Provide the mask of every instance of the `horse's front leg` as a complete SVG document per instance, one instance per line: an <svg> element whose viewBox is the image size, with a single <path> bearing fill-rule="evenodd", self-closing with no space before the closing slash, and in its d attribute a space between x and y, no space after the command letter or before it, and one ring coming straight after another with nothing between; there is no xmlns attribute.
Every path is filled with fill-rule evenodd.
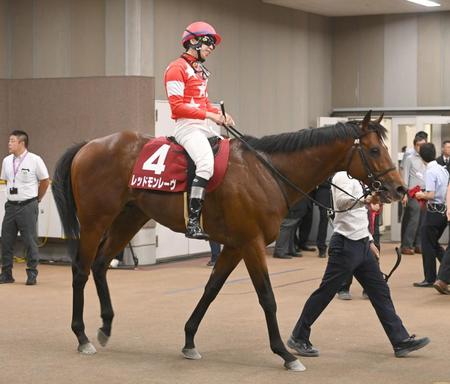
<svg viewBox="0 0 450 384"><path fill-rule="evenodd" d="M269 335L271 351L283 358L285 362L284 365L286 369L294 371L303 371L306 369L295 356L289 353L281 339L276 314L277 307L267 268L266 260L265 247L259 244L247 249L244 257L244 261L258 296L259 302L264 311Z"/></svg>
<svg viewBox="0 0 450 384"><path fill-rule="evenodd" d="M185 325L185 345L182 350L184 357L191 359L200 359L201 356L195 347L194 338L200 323L204 316L209 306L216 297L223 286L227 278L236 267L242 258L241 254L235 250L230 250L226 245L220 254L210 277L205 287L204 293L190 317Z"/></svg>

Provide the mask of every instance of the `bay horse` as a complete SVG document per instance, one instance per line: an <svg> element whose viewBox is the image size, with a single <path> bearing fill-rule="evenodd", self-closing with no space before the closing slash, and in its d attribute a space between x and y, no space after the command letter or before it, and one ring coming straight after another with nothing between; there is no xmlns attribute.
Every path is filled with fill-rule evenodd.
<svg viewBox="0 0 450 384"><path fill-rule="evenodd" d="M345 170L353 177L378 190L382 200L388 202L400 199L406 192L402 178L394 166L383 140L386 136L386 129L380 124L381 120L371 121L369 111L362 122L339 123L333 126L303 130L258 138L243 137L257 152L252 151L236 139L231 140L228 170L221 185L214 191L207 194L204 209L204 226L211 239L224 245L223 250L211 274L201 298L185 326L185 345L182 352L187 359L201 359L194 343L194 337L209 306L239 262L243 259L265 315L269 336L271 350L282 358L287 369L296 371L305 370L303 366L286 348L281 339L276 314L276 303L266 264L266 246L277 238L281 221L286 215L289 207L304 197L298 189L276 179L275 174L256 158L263 157L304 192L310 191L337 171ZM86 336L83 318L84 288L92 269L101 308L102 325L97 334L98 342L104 347L111 334L113 311L106 276L110 261L132 238L150 218L177 232L185 232L182 193L167 193L130 189L128 185L134 164L142 147L150 139L136 132L121 132L70 147L57 162L52 188L65 233L71 246L73 285L73 310L71 327L78 340L78 351L84 354L91 354L97 351Z"/></svg>

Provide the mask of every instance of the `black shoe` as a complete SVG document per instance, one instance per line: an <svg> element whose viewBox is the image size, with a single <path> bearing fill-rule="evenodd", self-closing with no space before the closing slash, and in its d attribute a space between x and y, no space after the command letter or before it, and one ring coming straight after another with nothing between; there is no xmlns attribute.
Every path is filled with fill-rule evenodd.
<svg viewBox="0 0 450 384"><path fill-rule="evenodd" d="M319 254L318 257L321 258L326 258L326 250L319 250Z"/></svg>
<svg viewBox="0 0 450 384"><path fill-rule="evenodd" d="M16 280L12 277L12 273L10 272L4 272L0 274L0 284L14 283L15 281Z"/></svg>
<svg viewBox="0 0 450 384"><path fill-rule="evenodd" d="M210 260L210 261L207 262L206 266L210 267L214 267L215 266L215 262L214 262Z"/></svg>
<svg viewBox="0 0 450 384"><path fill-rule="evenodd" d="M414 282L413 285L415 287L433 287L433 282L429 282L425 280L421 282Z"/></svg>
<svg viewBox="0 0 450 384"><path fill-rule="evenodd" d="M428 344L430 343L430 339L427 337L422 338L418 339L415 339L415 335L411 335L410 337L404 340L396 346L394 348L394 352L396 357L403 357L407 355L411 352L420 349L424 347Z"/></svg>
<svg viewBox="0 0 450 384"><path fill-rule="evenodd" d="M276 254L274 252L273 256L274 258L285 259L292 259L292 256L286 254L282 255Z"/></svg>
<svg viewBox="0 0 450 384"><path fill-rule="evenodd" d="M300 356L309 357L315 357L319 356L319 351L315 348L312 345L309 341L299 340L295 340L292 335L287 341L287 345L292 349L296 351Z"/></svg>
<svg viewBox="0 0 450 384"><path fill-rule="evenodd" d="M310 247L306 245L302 245L304 246L300 246L299 249L303 251L310 252L314 252L316 249L314 247Z"/></svg>
<svg viewBox="0 0 450 384"><path fill-rule="evenodd" d="M27 278L26 285L36 285L37 283L36 276L30 276Z"/></svg>

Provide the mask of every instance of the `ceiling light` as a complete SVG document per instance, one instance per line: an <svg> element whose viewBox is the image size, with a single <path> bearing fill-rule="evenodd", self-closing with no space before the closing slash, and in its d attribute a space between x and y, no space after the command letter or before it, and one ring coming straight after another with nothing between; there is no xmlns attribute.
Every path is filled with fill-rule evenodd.
<svg viewBox="0 0 450 384"><path fill-rule="evenodd" d="M423 6L430 7L436 7L440 6L440 4L434 1L428 0L407 0L407 1L418 4Z"/></svg>

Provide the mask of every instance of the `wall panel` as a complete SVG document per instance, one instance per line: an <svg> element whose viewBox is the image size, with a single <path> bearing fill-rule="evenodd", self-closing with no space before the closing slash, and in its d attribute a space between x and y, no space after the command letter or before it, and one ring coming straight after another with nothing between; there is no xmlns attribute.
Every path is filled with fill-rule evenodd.
<svg viewBox="0 0 450 384"><path fill-rule="evenodd" d="M100 76L105 74L105 50L101 48L105 47L105 0L78 0L75 2L70 2L70 74L72 77L87 76Z"/></svg>
<svg viewBox="0 0 450 384"><path fill-rule="evenodd" d="M10 16L11 20L10 24L11 38L11 78L32 78L33 76L33 20L33 7L29 5L32 4L29 0L17 0L12 3L10 1Z"/></svg>
<svg viewBox="0 0 450 384"><path fill-rule="evenodd" d="M71 0L41 0L33 2L33 78L54 77L61 77L70 76L70 8Z"/></svg>
<svg viewBox="0 0 450 384"><path fill-rule="evenodd" d="M358 26L360 39L358 52L359 56L358 81L359 85L358 90L358 107L366 107L379 106L383 105L384 65L384 18L377 16L359 18Z"/></svg>
<svg viewBox="0 0 450 384"><path fill-rule="evenodd" d="M8 78L10 74L9 71L9 54L10 56L9 47L10 40L9 25L9 8L7 0L0 0L0 78Z"/></svg>
<svg viewBox="0 0 450 384"><path fill-rule="evenodd" d="M442 56L441 47L442 49L440 14L434 14L424 15L418 18L418 37L417 60L417 101L419 106L429 106L438 105L442 99L442 91L443 87L442 80Z"/></svg>
<svg viewBox="0 0 450 384"><path fill-rule="evenodd" d="M42 155L52 173L57 160L66 148L74 143L110 134L118 131L127 130L154 133L154 111L153 107L154 83L153 78L139 77L88 77L83 78L53 79L10 80L10 112L9 123L10 127L22 129L30 134L31 150Z"/></svg>
<svg viewBox="0 0 450 384"><path fill-rule="evenodd" d="M333 85L332 90L332 103L333 107L354 107L358 105L359 82L358 81L359 55L359 33L355 33L355 19L343 17L333 20L333 47L332 70Z"/></svg>

